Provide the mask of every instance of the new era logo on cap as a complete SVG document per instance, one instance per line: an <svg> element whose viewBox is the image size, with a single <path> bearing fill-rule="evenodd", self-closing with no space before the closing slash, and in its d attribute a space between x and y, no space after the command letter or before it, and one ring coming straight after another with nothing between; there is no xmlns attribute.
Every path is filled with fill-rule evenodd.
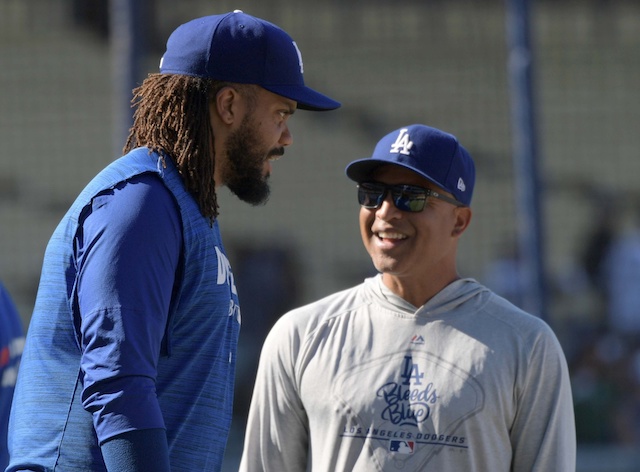
<svg viewBox="0 0 640 472"><path fill-rule="evenodd" d="M403 127L388 134L379 141L371 157L354 161L347 166L346 173L349 178L357 182L367 181L376 167L385 164L391 164L401 166L417 173L453 195L456 200L465 205L470 205L475 179L475 166L471 157L464 147L460 144L455 136L435 128L418 124Z"/></svg>

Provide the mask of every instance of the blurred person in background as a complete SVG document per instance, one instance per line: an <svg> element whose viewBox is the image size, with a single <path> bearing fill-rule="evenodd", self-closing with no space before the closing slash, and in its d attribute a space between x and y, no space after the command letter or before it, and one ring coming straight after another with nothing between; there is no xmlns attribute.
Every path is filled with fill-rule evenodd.
<svg viewBox="0 0 640 472"><path fill-rule="evenodd" d="M23 327L17 308L3 284L0 281L0 377L1 381L0 390L0 470L4 470L8 463L9 457L7 447L7 430L12 399L24 342Z"/></svg>
<svg viewBox="0 0 640 472"><path fill-rule="evenodd" d="M640 347L640 291L637 287L640 283L640 220L638 209L634 207L626 217L622 217L621 223L616 227L605 252L601 270L602 274L601 281L606 292L606 321L607 327L611 332L624 339L629 348L635 349Z"/></svg>
<svg viewBox="0 0 640 472"><path fill-rule="evenodd" d="M362 240L379 274L361 284L285 314L269 333L262 351L250 409L240 472L359 471L459 471L526 472L573 471L576 466L576 440L571 391L566 360L555 334L543 320L525 312L472 279L460 277L456 265L458 242L471 220L470 206L476 170L471 156L452 135L425 125L411 125L389 133L379 141L371 158L356 160L347 166L346 175L358 184L359 218Z"/></svg>
<svg viewBox="0 0 640 472"><path fill-rule="evenodd" d="M288 121L297 108L316 111L336 109L340 104L304 85L302 57L297 45L285 31L267 21L236 11L195 19L178 27L169 37L158 75L152 73L134 92L135 120L124 150L126 154L101 171L80 194L58 226L48 244L13 403L9 429L10 471L216 471L220 471L232 415L233 391L240 309L235 280L219 233L217 190L224 185L243 201L256 205L267 202L272 164L292 142Z"/></svg>
<svg viewBox="0 0 640 472"><path fill-rule="evenodd" d="M496 256L488 263L484 272L483 283L492 291L519 307L523 307L525 298L525 285L522 274L522 263L517 242L512 239L508 239L501 242L497 247Z"/></svg>
<svg viewBox="0 0 640 472"><path fill-rule="evenodd" d="M621 201L616 195L601 189L590 189L587 195L592 202L593 214L590 219L591 225L586 232L586 237L580 256L579 262L586 275L589 285L595 296L595 309L598 317L604 324L608 302L608 297L605 268L607 255L619 229Z"/></svg>

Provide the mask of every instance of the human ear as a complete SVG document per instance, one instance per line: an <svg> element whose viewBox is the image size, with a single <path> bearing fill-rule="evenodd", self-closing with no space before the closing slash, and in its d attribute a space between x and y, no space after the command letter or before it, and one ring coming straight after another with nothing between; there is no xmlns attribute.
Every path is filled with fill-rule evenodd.
<svg viewBox="0 0 640 472"><path fill-rule="evenodd" d="M455 218L455 224L452 231L452 237L459 237L466 229L471 221L472 213L471 209L468 207L457 207L455 210L456 214Z"/></svg>
<svg viewBox="0 0 640 472"><path fill-rule="evenodd" d="M222 122L229 125L234 122L236 113L236 105L239 95L237 91L233 87L227 86L218 91L214 99L215 103L215 109Z"/></svg>

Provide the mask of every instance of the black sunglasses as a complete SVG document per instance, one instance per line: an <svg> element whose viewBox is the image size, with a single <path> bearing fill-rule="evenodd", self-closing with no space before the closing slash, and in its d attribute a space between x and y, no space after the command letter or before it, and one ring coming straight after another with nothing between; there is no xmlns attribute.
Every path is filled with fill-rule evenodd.
<svg viewBox="0 0 640 472"><path fill-rule="evenodd" d="M368 182L364 182L357 185L358 191L358 200L360 205L368 209L375 209L379 208L386 197L388 191L390 191L395 206L400 210L410 212L419 212L423 210L428 197L436 198L462 208L464 205L456 200L441 194L431 189L417 186L400 184L401 185L388 185L380 183Z"/></svg>

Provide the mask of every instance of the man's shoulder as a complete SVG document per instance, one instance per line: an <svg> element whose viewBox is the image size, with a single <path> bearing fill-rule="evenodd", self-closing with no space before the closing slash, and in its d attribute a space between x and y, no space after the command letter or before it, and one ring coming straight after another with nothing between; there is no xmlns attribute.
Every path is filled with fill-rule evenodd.
<svg viewBox="0 0 640 472"><path fill-rule="evenodd" d="M519 337L523 338L554 337L556 336L551 327L543 318L541 314L532 314L517 306L506 299L493 292L489 291L481 311L482 314L492 319L497 323L506 327L511 332Z"/></svg>
<svg viewBox="0 0 640 472"><path fill-rule="evenodd" d="M318 327L334 319L351 312L366 303L363 293L363 284L361 284L350 288L336 292L285 313L276 323L274 327L276 330L294 331L299 333L313 331Z"/></svg>

